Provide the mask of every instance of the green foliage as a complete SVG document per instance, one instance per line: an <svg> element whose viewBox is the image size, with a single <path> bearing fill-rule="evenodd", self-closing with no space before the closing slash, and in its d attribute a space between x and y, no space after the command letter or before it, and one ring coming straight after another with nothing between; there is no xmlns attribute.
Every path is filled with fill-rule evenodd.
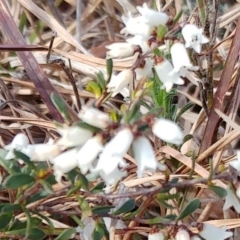
<svg viewBox="0 0 240 240"><path fill-rule="evenodd" d="M70 240L68 239L72 238L73 234L77 233L76 232L76 229L72 228L67 229L63 230L61 234L57 237L56 236L55 240Z"/></svg>
<svg viewBox="0 0 240 240"><path fill-rule="evenodd" d="M221 198L225 198L227 194L227 191L223 188L218 186L210 185L209 188L216 194Z"/></svg>
<svg viewBox="0 0 240 240"><path fill-rule="evenodd" d="M135 204L135 200L133 199L129 199L129 200L125 202L122 206L115 211L114 210L113 214L117 215L131 211L133 208L134 210Z"/></svg>
<svg viewBox="0 0 240 240"><path fill-rule="evenodd" d="M198 208L200 204L200 200L198 199L192 199L194 200L190 201L180 213L176 220L180 220L183 219L191 214Z"/></svg>
<svg viewBox="0 0 240 240"><path fill-rule="evenodd" d="M16 189L22 187L26 185L32 185L36 180L31 176L27 174L21 173L15 173L17 174L10 175L7 177L3 183L3 185L5 188L12 189Z"/></svg>

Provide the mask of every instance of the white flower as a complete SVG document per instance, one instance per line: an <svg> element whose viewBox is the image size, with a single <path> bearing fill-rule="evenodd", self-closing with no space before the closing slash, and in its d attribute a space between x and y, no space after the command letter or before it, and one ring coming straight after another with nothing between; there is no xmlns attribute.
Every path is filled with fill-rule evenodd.
<svg viewBox="0 0 240 240"><path fill-rule="evenodd" d="M143 18L142 16L132 17L131 12L128 12L128 17L122 16L122 19L125 25L125 27L119 32L122 34L129 35L127 34L135 35L150 36L152 33L154 29L154 27L150 26L151 25L145 23Z"/></svg>
<svg viewBox="0 0 240 240"><path fill-rule="evenodd" d="M240 172L240 150L238 150L237 153L237 159L230 162L229 165L230 165L234 168L239 172Z"/></svg>
<svg viewBox="0 0 240 240"><path fill-rule="evenodd" d="M5 157L5 160L9 160L14 158L15 157L14 152L14 150L20 151L26 147L28 146L29 142L28 138L25 134L21 133L18 133L13 139L11 143L5 146L4 149L9 151Z"/></svg>
<svg viewBox="0 0 240 240"><path fill-rule="evenodd" d="M105 47L110 50L106 52L108 53L106 54L107 58L122 58L132 56L134 54L135 48L132 44L125 42L122 42L118 43L114 43Z"/></svg>
<svg viewBox="0 0 240 240"><path fill-rule="evenodd" d="M83 121L90 125L91 125L95 127L102 128L102 129L106 128L110 125L111 121L109 116L108 114L101 111L97 109L92 107L82 106L82 108L78 115L79 118Z"/></svg>
<svg viewBox="0 0 240 240"><path fill-rule="evenodd" d="M179 126L175 123L169 120L165 119L160 119L156 118L154 123L152 126L152 132L159 138L166 142L178 145L182 144L184 136Z"/></svg>
<svg viewBox="0 0 240 240"><path fill-rule="evenodd" d="M150 233L148 236L148 240L164 240L164 237L163 233L159 231L159 232L154 233Z"/></svg>
<svg viewBox="0 0 240 240"><path fill-rule="evenodd" d="M146 23L152 26L154 26L156 27L161 24L162 25L166 25L167 22L169 18L167 14L153 10L154 9L149 9L146 3L145 3L141 6L143 7L138 6L136 7L138 11L139 11L143 18Z"/></svg>
<svg viewBox="0 0 240 240"><path fill-rule="evenodd" d="M107 230L110 232L111 225L112 227L113 225L115 229L122 229L126 228L126 227L125 223L121 220L114 220L110 218L106 217L103 217L104 222Z"/></svg>
<svg viewBox="0 0 240 240"><path fill-rule="evenodd" d="M192 70L195 71L199 69L199 67L197 66L193 66L191 62L187 51L185 47L182 43L177 42L172 45L170 50L173 64L174 68L169 74L171 76L177 73L181 76L185 77L187 73L188 70Z"/></svg>
<svg viewBox="0 0 240 240"><path fill-rule="evenodd" d="M151 47L148 43L149 37L144 36L140 35L134 35L136 36L126 39L126 42L130 43L128 44L138 45L140 46L143 53L145 53L150 50L150 46Z"/></svg>
<svg viewBox="0 0 240 240"><path fill-rule="evenodd" d="M110 81L107 86L108 89L107 90L108 92L112 92L112 97L116 96L116 95L124 89L129 83L133 81L133 74L132 70L128 69L122 71L116 75L113 74Z"/></svg>
<svg viewBox="0 0 240 240"><path fill-rule="evenodd" d="M103 147L102 142L102 137L97 135L97 136L94 137L88 140L78 152L77 151L78 166L83 174L86 174L88 170L92 169L92 162L97 158L98 154L102 151Z"/></svg>
<svg viewBox="0 0 240 240"><path fill-rule="evenodd" d="M165 60L161 62L156 64L154 67L155 71L163 85L162 87L166 89L166 92L170 92L174 84L181 85L185 84L184 83L184 80L176 73L169 75L169 72L173 71L173 68L171 64L168 60L165 59Z"/></svg>
<svg viewBox="0 0 240 240"><path fill-rule="evenodd" d="M54 143L53 139L49 139L49 140L47 143L43 144L31 144L22 150L22 154L23 153L29 157L32 161L47 161L52 159L59 155L61 152L60 146L59 146L55 144Z"/></svg>
<svg viewBox="0 0 240 240"><path fill-rule="evenodd" d="M209 39L203 35L203 30L202 28L198 28L196 25L192 24L186 24L182 29L182 34L185 41L185 47L187 48L191 47L192 48L198 53L202 52L201 51L201 45L209 42Z"/></svg>
<svg viewBox="0 0 240 240"><path fill-rule="evenodd" d="M156 169L159 169L163 171L167 168L165 166L157 162L156 158L155 157L154 151L150 142L148 139L142 136L137 137L133 142L133 146L132 144L134 157L135 158L137 165L137 174L138 178L141 178L145 169L149 169L153 172L155 173Z"/></svg>
<svg viewBox="0 0 240 240"><path fill-rule="evenodd" d="M105 146L102 154L105 155L109 155L123 157L127 152L133 140L133 134L131 130L127 127L118 131L116 134Z"/></svg>
<svg viewBox="0 0 240 240"><path fill-rule="evenodd" d="M95 169L92 169L92 172L97 172L104 181L106 185L105 191L106 193L109 192L110 188L123 178L123 177L127 175L127 172L125 171L120 171L119 167L125 167L128 165L127 164L122 157L118 156L109 155L105 154L101 154L99 158L98 163Z"/></svg>
<svg viewBox="0 0 240 240"><path fill-rule="evenodd" d="M143 77L153 77L152 66L153 68L153 63L154 61L150 58L145 58L144 61L145 61L145 65L143 67L139 67L135 69L136 77L137 82L139 80Z"/></svg>
<svg viewBox="0 0 240 240"><path fill-rule="evenodd" d="M65 149L69 147L73 147L82 145L83 144L89 139L91 138L93 134L88 130L75 126L69 127L65 126L62 128L57 128L57 132L62 136L57 142L56 144L63 147L63 149Z"/></svg>
<svg viewBox="0 0 240 240"><path fill-rule="evenodd" d="M53 165L54 174L55 178L58 183L61 183L61 179L64 174L72 170L77 167L78 164L77 155L78 150L75 148L73 149L72 149L62 153L55 158L51 160L51 162Z"/></svg>
<svg viewBox="0 0 240 240"><path fill-rule="evenodd" d="M84 225L83 229L79 227L76 228L76 232L79 232L80 234L80 239L85 240L92 240L92 236L91 236L95 228L96 224L95 220L91 217L86 217L83 221L83 225Z"/></svg>
<svg viewBox="0 0 240 240"><path fill-rule="evenodd" d="M226 226L224 226L220 228L215 227L215 226L210 224L204 223L203 229L204 230L200 232L199 235L206 240L223 240L232 236L232 232L228 232Z"/></svg>
<svg viewBox="0 0 240 240"><path fill-rule="evenodd" d="M238 199L234 193L232 191L229 186L225 189L227 192L227 196L226 194L225 202L223 208L224 211L228 209L233 206L236 211L236 212L240 213L240 203Z"/></svg>
<svg viewBox="0 0 240 240"><path fill-rule="evenodd" d="M195 235L196 236L191 237L191 240L201 240L200 237L199 237Z"/></svg>
<svg viewBox="0 0 240 240"><path fill-rule="evenodd" d="M179 229L176 235L175 236L175 240L190 240L190 238L189 234L186 230L182 229Z"/></svg>

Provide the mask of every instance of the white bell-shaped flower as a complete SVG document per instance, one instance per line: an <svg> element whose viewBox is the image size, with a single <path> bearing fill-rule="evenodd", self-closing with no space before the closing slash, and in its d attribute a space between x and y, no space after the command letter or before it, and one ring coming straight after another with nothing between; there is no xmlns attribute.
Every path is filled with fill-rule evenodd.
<svg viewBox="0 0 240 240"><path fill-rule="evenodd" d="M106 154L102 153L99 158L96 168L91 171L93 172L97 172L104 181L106 185L106 187L105 191L108 192L113 185L114 185L124 177L127 173L126 171L122 171L118 168L121 167L127 167L127 163L124 161L123 157L116 155L112 156L114 155Z"/></svg>
<svg viewBox="0 0 240 240"><path fill-rule="evenodd" d="M188 48L192 48L198 53L202 52L201 51L201 45L209 42L209 39L205 36L203 34L203 30L202 28L198 28L196 25L192 24L186 24L182 29L182 35L185 41L185 47Z"/></svg>
<svg viewBox="0 0 240 240"><path fill-rule="evenodd" d="M138 45L140 46L143 53L143 54L150 50L150 46L151 47L148 42L149 38L150 37L140 35L136 35L130 38L126 39L126 42L130 43L128 44Z"/></svg>
<svg viewBox="0 0 240 240"><path fill-rule="evenodd" d="M107 90L108 92L112 92L112 97L116 96L119 93L126 87L127 87L129 83L133 81L133 74L132 70L128 69L122 71L116 75L113 74L110 81L107 86Z"/></svg>
<svg viewBox="0 0 240 240"><path fill-rule="evenodd" d="M109 155L123 157L127 152L129 148L130 147L134 137L132 132L130 128L126 127L117 132L115 136L104 146L103 155Z"/></svg>
<svg viewBox="0 0 240 240"><path fill-rule="evenodd" d="M27 136L26 135L22 133L18 133L13 139L11 143L5 146L4 149L9 151L5 157L5 160L9 160L14 158L15 157L14 152L14 150L20 151L29 145L29 141Z"/></svg>
<svg viewBox="0 0 240 240"><path fill-rule="evenodd" d="M215 226L210 224L204 223L203 226L203 232L202 230L199 234L203 239L208 240L223 240L227 239L233 235L232 232L228 232L226 226L220 227L215 227Z"/></svg>
<svg viewBox="0 0 240 240"><path fill-rule="evenodd" d="M103 149L102 140L103 140L101 136L97 135L96 136L88 140L83 146L77 153L78 162L78 166L83 174L86 174L88 170L92 169L92 162L96 159L99 154Z"/></svg>
<svg viewBox="0 0 240 240"><path fill-rule="evenodd" d="M106 52L106 58L123 58L131 56L134 54L135 48L133 45L127 42L121 42L117 43L114 43L105 47L110 50Z"/></svg>
<svg viewBox="0 0 240 240"><path fill-rule="evenodd" d="M97 109L92 107L82 106L82 108L79 113L78 116L80 119L88 124L102 129L106 128L111 124L111 120L108 114Z"/></svg>
<svg viewBox="0 0 240 240"><path fill-rule="evenodd" d="M197 66L193 66L191 62L187 51L185 47L182 43L177 42L172 45L170 50L173 64L174 68L169 74L169 76L172 76L177 73L180 77L181 76L185 77L189 69L190 70L196 71L200 68Z"/></svg>
<svg viewBox="0 0 240 240"><path fill-rule="evenodd" d="M140 178L142 177L143 173L146 169L151 170L154 174L158 168L159 169L162 171L166 170L166 169L165 165L163 165L157 162L153 148L150 142L146 137L140 136L133 141L132 147L134 156L137 164L137 177Z"/></svg>
<svg viewBox="0 0 240 240"><path fill-rule="evenodd" d="M187 231L183 229L179 229L176 235L175 236L175 240L190 240L190 236L188 232Z"/></svg>
<svg viewBox="0 0 240 240"><path fill-rule="evenodd" d="M237 211L236 212L240 213L240 204L239 200L234 193L230 188L229 186L225 189L227 192L227 194L225 198L225 202L223 208L224 211L230 208L231 207L235 207L233 208Z"/></svg>
<svg viewBox="0 0 240 240"><path fill-rule="evenodd" d="M156 118L153 125L152 126L152 131L157 137L166 142L178 145L182 144L184 136L179 126L175 123L169 120L161 118L160 119Z"/></svg>
<svg viewBox="0 0 240 240"><path fill-rule="evenodd" d="M162 232L158 231L160 232L150 233L149 232L148 239L149 240L164 240L164 236Z"/></svg>
<svg viewBox="0 0 240 240"><path fill-rule="evenodd" d="M145 62L144 66L136 68L135 71L136 75L136 79L137 81L141 79L143 77L153 77L152 66L153 68L153 61L154 63L153 59L149 58L145 58L144 60Z"/></svg>
<svg viewBox="0 0 240 240"><path fill-rule="evenodd" d="M54 174L55 178L58 183L61 183L61 179L64 174L72 170L77 167L78 163L78 159L77 154L78 150L75 148L73 149L72 149L62 153L55 158L51 160L51 162L53 165Z"/></svg>
<svg viewBox="0 0 240 240"><path fill-rule="evenodd" d="M47 143L43 144L30 144L25 148L21 151L26 155L33 161L46 161L51 160L60 154L61 152L60 146L56 144L54 144L54 140L53 139L49 139L49 140Z"/></svg>
<svg viewBox="0 0 240 240"><path fill-rule="evenodd" d="M79 225L76 229L76 232L80 233L80 239L85 240L92 240L92 234L96 226L96 221L91 217L86 217L85 219L84 217L83 224L83 228L80 228Z"/></svg>
<svg viewBox="0 0 240 240"><path fill-rule="evenodd" d="M146 3L145 3L141 6L143 7L138 6L136 7L138 11L139 11L143 18L145 22L151 26L157 27L157 26L161 24L162 25L166 25L166 22L167 24L169 18L167 14L160 12L157 11L149 8L148 7Z"/></svg>
<svg viewBox="0 0 240 240"><path fill-rule="evenodd" d="M152 33L154 29L155 28L149 25L150 24L145 23L143 18L142 16L132 17L131 12L128 12L128 17L122 16L122 19L125 25L125 27L119 32L122 34L129 35L127 34L135 35L150 36Z"/></svg>
<svg viewBox="0 0 240 240"><path fill-rule="evenodd" d="M184 80L177 74L179 73L175 73L171 75L169 75L169 72L173 71L173 67L171 63L167 60L165 58L162 62L158 63L154 66L154 68L158 77L163 84L163 86L162 87L166 89L166 92L170 92L174 84L181 85L185 84L184 83Z"/></svg>
<svg viewBox="0 0 240 240"><path fill-rule="evenodd" d="M66 126L62 127L64 128L57 128L57 132L62 136L60 137L56 144L60 146L64 149L71 147L79 146L83 144L89 139L91 138L93 134L92 133L91 131L81 128L77 126L72 126L70 127Z"/></svg>

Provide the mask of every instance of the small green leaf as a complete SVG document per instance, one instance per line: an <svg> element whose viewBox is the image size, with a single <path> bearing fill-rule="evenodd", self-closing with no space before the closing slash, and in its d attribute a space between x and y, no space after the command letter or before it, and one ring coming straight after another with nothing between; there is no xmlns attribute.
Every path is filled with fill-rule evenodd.
<svg viewBox="0 0 240 240"><path fill-rule="evenodd" d="M178 22L181 17L183 13L183 10L179 10L181 11L177 13L174 18L173 21L174 24Z"/></svg>
<svg viewBox="0 0 240 240"><path fill-rule="evenodd" d="M182 115L188 110L194 106L196 104L194 104L190 102L188 103L184 106L183 106L179 112L176 116L174 120L176 123Z"/></svg>
<svg viewBox="0 0 240 240"><path fill-rule="evenodd" d="M102 72L100 71L97 75L97 82L102 91L104 91L106 87L106 81Z"/></svg>
<svg viewBox="0 0 240 240"><path fill-rule="evenodd" d="M9 223L11 220L13 215L10 213L3 213L1 214L0 215L0 229L2 229L6 228Z"/></svg>
<svg viewBox="0 0 240 240"><path fill-rule="evenodd" d="M183 210L182 210L177 218L177 220L179 220L183 219L194 212L199 206L200 204L200 200L198 199L194 199L188 203Z"/></svg>
<svg viewBox="0 0 240 240"><path fill-rule="evenodd" d="M35 183L35 179L31 176L23 173L16 173L18 174L10 175L8 176L3 183L4 188L15 189L22 187L22 186L31 184Z"/></svg>
<svg viewBox="0 0 240 240"><path fill-rule="evenodd" d="M86 123L81 121L78 121L74 123L74 126L78 126L79 127L90 131L94 133L98 133L100 130L101 129L92 126Z"/></svg>
<svg viewBox="0 0 240 240"><path fill-rule="evenodd" d="M68 111L67 106L63 99L57 94L56 93L52 93L51 95L51 99L54 105L62 116L63 116L63 118L69 122L71 122L71 118Z"/></svg>
<svg viewBox="0 0 240 240"><path fill-rule="evenodd" d="M28 236L28 239L33 240L41 240L45 238L46 236L45 232L38 228L32 228Z"/></svg>
<svg viewBox="0 0 240 240"><path fill-rule="evenodd" d="M155 217L157 218L150 219L145 222L148 224L156 224L167 223L171 222L171 220L163 217Z"/></svg>
<svg viewBox="0 0 240 240"><path fill-rule="evenodd" d="M112 75L113 65L113 60L111 59L107 59L106 62L108 76L107 83L110 81Z"/></svg>
<svg viewBox="0 0 240 240"><path fill-rule="evenodd" d="M20 205L21 204L15 204L5 203L4 205L3 203L3 207L1 204L1 213L5 213L10 212L18 211L22 209Z"/></svg>
<svg viewBox="0 0 240 240"><path fill-rule="evenodd" d="M158 40L162 40L165 36L168 31L167 27L160 24L157 29L157 36Z"/></svg>
<svg viewBox="0 0 240 240"><path fill-rule="evenodd" d="M134 210L135 204L135 200L133 199L129 199L129 200L125 202L122 206L115 211L114 212L113 214L115 215L119 215L119 214L131 211L133 208Z"/></svg>
<svg viewBox="0 0 240 240"><path fill-rule="evenodd" d="M51 184L46 181L42 179L38 181L40 182L39 183L43 186L45 190L48 194L52 194L53 193L53 189Z"/></svg>
<svg viewBox="0 0 240 240"><path fill-rule="evenodd" d="M109 213L109 211L113 208L115 207L113 206L99 206L92 209L92 211L93 214L105 214Z"/></svg>
<svg viewBox="0 0 240 240"><path fill-rule="evenodd" d="M94 232L92 234L92 239L97 240L101 240L104 236L107 237L106 234L106 230L104 225L102 224L97 224L95 230L94 228Z"/></svg>
<svg viewBox="0 0 240 240"><path fill-rule="evenodd" d="M209 186L210 189L221 198L225 198L227 194L226 190L224 188L217 186Z"/></svg>
<svg viewBox="0 0 240 240"><path fill-rule="evenodd" d="M99 85L94 81L90 81L87 83L86 90L94 94L95 98L97 98L101 97L102 93L102 91Z"/></svg>
<svg viewBox="0 0 240 240"><path fill-rule="evenodd" d="M77 233L76 232L76 229L74 228L71 228L67 229L63 230L63 231L59 236L54 239L56 240L68 240L72 238L73 234Z"/></svg>
<svg viewBox="0 0 240 240"><path fill-rule="evenodd" d="M105 184L104 182L101 182L95 186L91 189L90 188L90 192L95 193L102 192L103 188L104 188Z"/></svg>

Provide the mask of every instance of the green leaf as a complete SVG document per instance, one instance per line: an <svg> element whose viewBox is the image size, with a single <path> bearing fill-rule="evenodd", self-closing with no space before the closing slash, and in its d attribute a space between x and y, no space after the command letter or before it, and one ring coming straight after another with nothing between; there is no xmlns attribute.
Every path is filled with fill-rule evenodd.
<svg viewBox="0 0 240 240"><path fill-rule="evenodd" d="M101 182L95 186L89 190L91 191L89 192L95 193L102 192L103 188L104 188L105 184L104 182Z"/></svg>
<svg viewBox="0 0 240 240"><path fill-rule="evenodd" d="M21 204L16 204L4 203L6 204L1 204L1 213L6 213L11 212L18 211L22 209L20 205Z"/></svg>
<svg viewBox="0 0 240 240"><path fill-rule="evenodd" d="M93 233L92 234L92 239L97 240L101 240L104 236L107 237L106 234L106 229L104 225L102 224L96 224L96 228L95 228Z"/></svg>
<svg viewBox="0 0 240 240"><path fill-rule="evenodd" d="M113 206L99 206L92 209L92 211L93 214L105 214L109 213L109 211L113 208L115 207Z"/></svg>
<svg viewBox="0 0 240 240"><path fill-rule="evenodd" d="M76 234L76 232L75 228L71 228L63 230L63 232L56 238L54 239L57 240L68 240L72 238L70 237L72 237L75 232Z"/></svg>
<svg viewBox="0 0 240 240"><path fill-rule="evenodd" d="M77 126L86 130L88 130L94 133L97 133L101 131L100 129L92 126L84 122L80 121L77 122L76 123L75 121L74 126Z"/></svg>
<svg viewBox="0 0 240 240"><path fill-rule="evenodd" d="M28 236L28 239L33 240L41 240L45 238L46 236L45 232L38 228L32 228Z"/></svg>
<svg viewBox="0 0 240 240"><path fill-rule="evenodd" d="M200 200L198 199L192 199L194 200L190 201L180 213L176 220L178 221L179 220L183 219L194 212L199 206L200 204Z"/></svg>
<svg viewBox="0 0 240 240"><path fill-rule="evenodd" d="M181 17L183 13L183 10L179 10L181 11L177 13L174 18L173 21L174 24L178 22Z"/></svg>
<svg viewBox="0 0 240 240"><path fill-rule="evenodd" d="M135 200L133 199L129 199L129 200L125 202L122 206L115 211L114 212L113 214L116 215L127 212L132 211L130 210L134 209L135 205Z"/></svg>
<svg viewBox="0 0 240 240"><path fill-rule="evenodd" d="M21 172L21 169L15 165L17 163L14 161L7 161L4 159L0 157L0 164L9 174L13 174Z"/></svg>
<svg viewBox="0 0 240 240"><path fill-rule="evenodd" d="M112 75L113 65L113 60L111 59L107 59L106 62L108 76L107 83L110 81Z"/></svg>
<svg viewBox="0 0 240 240"><path fill-rule="evenodd" d="M171 222L171 220L163 217L155 217L157 218L150 219L145 222L148 224L156 224L167 223Z"/></svg>
<svg viewBox="0 0 240 240"><path fill-rule="evenodd" d="M97 98L101 97L102 93L101 87L94 81L90 81L87 83L86 90L94 94L95 97Z"/></svg>
<svg viewBox="0 0 240 240"><path fill-rule="evenodd" d="M225 198L227 194L226 190L224 188L217 186L209 186L210 189L221 198Z"/></svg>
<svg viewBox="0 0 240 240"><path fill-rule="evenodd" d="M177 122L182 115L188 110L194 106L196 104L194 104L190 102L188 103L183 107L181 109L175 118L174 121Z"/></svg>
<svg viewBox="0 0 240 240"><path fill-rule="evenodd" d="M100 71L97 75L97 82L99 87L101 88L102 92L105 90L106 86L106 81L102 72Z"/></svg>
<svg viewBox="0 0 240 240"><path fill-rule="evenodd" d="M137 120L137 114L139 117L140 113L139 115L140 112L139 110L140 108L140 102L138 102L134 104L131 110L127 113L125 121L127 122L125 123L131 123L135 120Z"/></svg>
<svg viewBox="0 0 240 240"><path fill-rule="evenodd" d="M45 191L47 190L42 190L42 188L40 191L34 194L29 197L28 198L26 203L28 204L34 202L35 202L44 198L45 198L50 195L49 192Z"/></svg>
<svg viewBox="0 0 240 240"><path fill-rule="evenodd" d="M22 186L31 184L35 183L36 180L31 176L23 173L16 173L18 174L10 175L8 176L3 183L4 188L15 189L22 187Z"/></svg>
<svg viewBox="0 0 240 240"><path fill-rule="evenodd" d="M10 213L3 213L1 214L0 215L0 229L2 229L6 228L9 223L11 220L13 215Z"/></svg>
<svg viewBox="0 0 240 240"><path fill-rule="evenodd" d="M53 193L53 189L51 184L46 181L42 179L38 181L40 182L39 183L43 186L45 190L48 194L52 194Z"/></svg>
<svg viewBox="0 0 240 240"><path fill-rule="evenodd" d="M157 29L157 36L158 40L162 40L165 36L168 31L167 27L160 24Z"/></svg>
<svg viewBox="0 0 240 240"><path fill-rule="evenodd" d="M71 122L71 118L67 108L67 106L63 99L57 94L56 93L52 93L51 95L51 99L54 105L62 116L63 118L69 122Z"/></svg>

